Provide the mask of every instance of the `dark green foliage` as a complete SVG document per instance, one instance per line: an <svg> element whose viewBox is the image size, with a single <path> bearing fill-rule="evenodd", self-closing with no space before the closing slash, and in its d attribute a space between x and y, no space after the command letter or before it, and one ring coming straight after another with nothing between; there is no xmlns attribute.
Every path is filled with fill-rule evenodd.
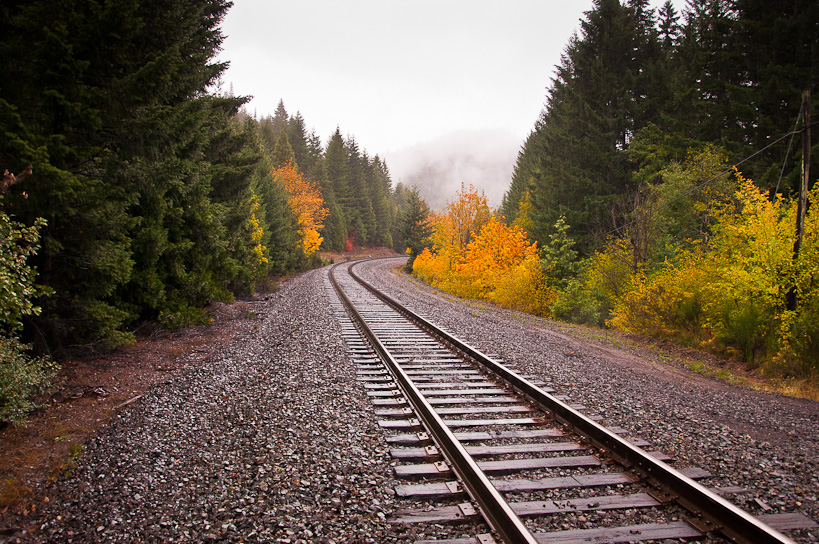
<svg viewBox="0 0 819 544"><path fill-rule="evenodd" d="M348 162L347 173L347 186L336 194L339 195L338 202L345 216L348 228L348 237L355 245L369 245L375 234L375 216L370 195L369 196L367 178L370 162L366 154L361 152L355 139L351 137L345 141L346 153Z"/></svg>
<svg viewBox="0 0 819 544"><path fill-rule="evenodd" d="M321 188L331 214L325 222L324 246L337 251L350 249L354 246L392 246L395 221L395 196L386 163L377 156L370 158L365 151L360 150L354 138L344 139L338 127L329 140L324 156Z"/></svg>
<svg viewBox="0 0 819 544"><path fill-rule="evenodd" d="M429 243L429 239L433 230L430 220L430 213L427 205L416 188L412 188L406 194L406 206L401 221L400 239L404 247L408 250L409 258L405 266L406 271L411 272L413 264L416 258Z"/></svg>
<svg viewBox="0 0 819 544"><path fill-rule="evenodd" d="M32 357L27 353L31 346L21 344L16 338L10 338L0 335L0 422L18 424L23 423L27 414L38 407L44 394L52 390L54 377L60 366L45 357Z"/></svg>
<svg viewBox="0 0 819 544"><path fill-rule="evenodd" d="M412 192L417 192L417 189L413 187L408 187L399 181L394 190L390 204L392 217L396 218L391 227L392 248L397 252L401 253L405 253L407 246L405 242L403 230L403 218L407 211L409 204Z"/></svg>
<svg viewBox="0 0 819 544"><path fill-rule="evenodd" d="M390 204L391 190L391 182L387 166L377 155L367 164L367 192L370 196L373 211L375 226L372 238L370 241L371 245L389 247L393 245L392 241L391 228L393 221L393 210Z"/></svg>
<svg viewBox="0 0 819 544"><path fill-rule="evenodd" d="M631 182L624 153L638 128L659 116L660 105L651 90L661 87L662 53L653 28L653 11L645 7L645 3L634 2L635 7L624 7L616 0L598 0L581 25L581 35L573 38L568 45L547 98L547 104L518 159L511 188L504 201L502 209L508 220L513 220L524 195L529 191L533 200L533 235L543 246L559 217L564 216L571 227L571 235L578 243L578 250L586 255L599 245L599 237L612 228L612 208L621 195L627 192Z"/></svg>
<svg viewBox="0 0 819 544"><path fill-rule="evenodd" d="M273 148L271 157L274 167L279 167L287 165L290 161L295 161L295 154L285 131L281 130L277 134Z"/></svg>
<svg viewBox="0 0 819 544"><path fill-rule="evenodd" d="M316 167L316 163L320 159L320 155L314 155L311 151L308 141L308 137L305 126L305 122L299 111L295 116L290 118L288 122L286 131L288 143L289 143L293 154L293 158L301 170L310 176Z"/></svg>
<svg viewBox="0 0 819 544"><path fill-rule="evenodd" d="M793 348L796 355L795 361L786 361L797 368L785 369L792 375L807 375L815 378L819 372L819 296L816 291L807 297L801 311L798 315L793 327Z"/></svg>
<svg viewBox="0 0 819 544"><path fill-rule="evenodd" d="M320 185L332 215L326 223L328 244L341 249L347 241L347 215L354 220L362 243L389 244L392 225L392 192L385 164L358 150L353 139L341 143L341 159L345 169L339 178L315 134L307 135L302 116L289 117L281 101L274 116L257 121L241 110L246 98L211 93L226 65L213 61L223 39L219 26L231 3L225 0L115 0L104 2L38 0L2 2L0 10L5 29L0 39L0 164L16 172L32 162L34 170L23 189L13 186L3 205L26 225L43 217L42 248L30 261L54 296L31 302L42 307L41 315L25 315L25 335L38 350L56 353L71 349L105 349L133 341L132 327L145 320L155 320L170 328L208 321L203 308L210 301L250 294L270 274L285 274L317 263L304 255L286 190L269 175L273 168L293 160L308 179ZM336 200L336 185L343 200Z"/></svg>
<svg viewBox="0 0 819 544"><path fill-rule="evenodd" d="M761 148L795 128L803 89L817 89L819 4L806 0L771 2L760 0L691 0L681 15L668 1L655 13L645 0L597 0L581 22L581 32L569 41L547 96L546 106L521 151L501 211L511 223L528 191L532 197L532 233L543 248L558 217L565 216L580 254L588 257L610 235L621 235L623 226L631 221L634 204L647 194L646 184L662 183L662 170L673 161L682 162L690 149L700 151L709 143L721 146L733 161ZM762 187L790 194L798 181L801 152L792 149L783 165L786 144L775 146L742 165L743 173ZM813 153L812 170L819 167L819 153Z"/></svg>

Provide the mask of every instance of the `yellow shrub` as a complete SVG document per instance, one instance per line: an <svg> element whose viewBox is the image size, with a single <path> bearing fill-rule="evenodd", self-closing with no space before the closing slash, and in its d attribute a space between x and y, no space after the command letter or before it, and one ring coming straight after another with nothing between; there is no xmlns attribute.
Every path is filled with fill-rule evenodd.
<svg viewBox="0 0 819 544"><path fill-rule="evenodd" d="M539 261L533 257L527 257L523 262L513 267L501 278L491 296L490 300L502 307L526 312L538 315L546 316L550 314L550 308L558 293L547 285L546 278L541 269Z"/></svg>
<svg viewBox="0 0 819 544"><path fill-rule="evenodd" d="M413 274L423 281L459 297L488 300L505 307L546 315L555 295L554 291L547 287L545 275L541 271L536 245L528 240L522 229L516 226L509 227L496 217L491 217L464 248L453 242L446 242L453 223L446 216L437 218L434 228L435 250L425 249L413 264Z"/></svg>
<svg viewBox="0 0 819 544"><path fill-rule="evenodd" d="M453 267L458 279L459 286L462 291L471 293L473 298L489 299L499 283L510 270L519 265L528 257L537 259L536 245L528 241L524 232L518 227L507 227L504 223L493 216L481 229L479 234L469 243L462 262Z"/></svg>
<svg viewBox="0 0 819 544"><path fill-rule="evenodd" d="M724 352L743 356L748 363L770 362L775 354L779 361L808 360L818 343L811 338L819 329L813 325L819 305L811 294L819 273L819 250L817 242L817 220L810 216L806 221L804 245L797 262L793 260L795 205L778 199L772 201L749 181L737 173L739 181L734 203L720 205L714 212L713 238L705 245L690 252L678 254L674 264L667 264L651 275L637 274L630 283L630 287L614 296L615 306L609 324L620 329L675 338L698 336L704 346ZM786 295L795 286L797 294L797 312L786 311ZM815 190L811 196L815 200L819 195Z"/></svg>
<svg viewBox="0 0 819 544"><path fill-rule="evenodd" d="M683 255L676 265L667 262L661 270L649 278L645 273L637 273L631 280L630 289L621 297L616 299L609 325L624 331L679 338L682 336L687 338L700 336L704 318L703 309L707 285L714 279L712 270L705 263L699 251Z"/></svg>
<svg viewBox="0 0 819 544"><path fill-rule="evenodd" d="M413 264L413 274L424 282L437 287L443 274L440 264L440 260L437 255L432 253L429 248L425 248L422 252L416 259Z"/></svg>

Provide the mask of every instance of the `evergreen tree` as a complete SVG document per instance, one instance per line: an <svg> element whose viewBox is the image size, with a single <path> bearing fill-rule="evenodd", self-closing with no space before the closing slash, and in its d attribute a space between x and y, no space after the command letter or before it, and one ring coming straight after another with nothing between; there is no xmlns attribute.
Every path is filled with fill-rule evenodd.
<svg viewBox="0 0 819 544"><path fill-rule="evenodd" d="M225 67L211 62L222 40L218 26L230 4L219 0L197 1L121 0L113 6L93 4L85 6L51 0L3 3L7 32L0 40L4 78L0 88L0 117L11 122L18 138L0 143L5 163L32 162L40 166L31 181L31 199L14 199L14 207L27 217L45 217L49 222L38 263L43 281L55 289L56 295L47 300L34 328L54 351L75 343L102 346L129 340L120 327L133 319L153 315L185 316L189 309L209 297L225 295L211 278L180 271L180 266L197 266L221 259L220 253L206 258L208 244L217 249L222 231L208 197L212 188L210 172L197 166L208 147L207 125L213 112L213 102L204 93ZM129 291L136 274L140 276L141 294ZM170 26L175 32L155 32Z"/></svg>
<svg viewBox="0 0 819 544"><path fill-rule="evenodd" d="M274 167L284 166L290 162L295 162L295 155L290 143L286 132L283 130L277 133L275 143L271 155L271 159Z"/></svg>
<svg viewBox="0 0 819 544"><path fill-rule="evenodd" d="M327 171L324 162L324 150L320 138L316 133L314 129L305 139L307 153L303 163L299 163L304 172L312 179L320 183L323 191L328 184L327 177Z"/></svg>
<svg viewBox="0 0 819 544"><path fill-rule="evenodd" d="M329 140L324 159L326 178L322 190L323 194L330 196L328 203L330 214L325 223L325 239L333 249L342 250L346 248L349 230L346 210L342 203L342 199L349 199L349 168L347 150L338 127Z"/></svg>
<svg viewBox="0 0 819 544"><path fill-rule="evenodd" d="M278 104L272 120L272 131L276 134L287 130L289 122L289 116L284 105L283 100L280 100Z"/></svg>
<svg viewBox="0 0 819 544"><path fill-rule="evenodd" d="M736 15L729 0L690 0L685 17L684 31L678 54L684 79L680 98L678 128L689 137L703 141L727 143L739 135L738 129L739 109L745 109L746 105L734 102L733 98L740 99L737 93L742 76L737 70L740 58L735 47Z"/></svg>
<svg viewBox="0 0 819 544"><path fill-rule="evenodd" d="M356 213L363 242L389 243L392 206L386 165L345 143L337 129L325 152L314 132L307 136L300 113L290 119L281 101L274 116L257 121L241 109L246 98L210 94L226 65L213 61L223 38L218 27L231 3L226 0L114 0L102 3L64 2L56 0L11 1L0 4L4 32L0 39L0 119L5 137L0 142L0 163L16 172L33 162L35 172L26 183L27 199L19 187L12 187L3 205L25 224L43 216L42 249L31 264L40 270L39 280L54 291L54 295L41 301L42 315L27 317L25 332L41 351L107 348L131 341L135 323L152 319L170 327L204 320L202 308L209 300L229 300L233 293L249 293L268 273L283 274L308 264L285 189L269 175L274 167L296 157L307 180L318 183L332 215L325 221L326 240L338 250L348 241L345 213Z"/></svg>
<svg viewBox="0 0 819 544"><path fill-rule="evenodd" d="M259 130L261 139L263 146L267 152L271 152L274 148L279 134L274 127L273 117L268 116L262 118L259 122Z"/></svg>
<svg viewBox="0 0 819 544"><path fill-rule="evenodd" d="M539 165L544 159L541 152L543 148L543 140L540 136L540 132L537 128L529 134L517 156L510 187L505 193L500 208L500 212L508 224L514 223L520 210L520 205L526 194L532 191L534 178L538 172Z"/></svg>
<svg viewBox="0 0 819 544"><path fill-rule="evenodd" d="M363 161L357 144L353 138L347 138L344 143L345 156L347 160L346 171L347 175L346 186L340 184L336 185L337 189L337 200L343 212L347 224L348 238L351 243L365 245L368 241L369 232L365 214L367 210L361 204L363 187L362 183L365 173Z"/></svg>
<svg viewBox="0 0 819 544"><path fill-rule="evenodd" d="M599 243L601 236L612 228L616 202L631 190L630 169L625 152L639 128L659 119L663 110L664 66L657 34L653 28L654 14L643 0L635 0L625 7L617 0L597 0L581 25L581 35L571 39L563 56L547 98L546 106L518 158L511 189L502 207L509 221L515 219L523 197L528 193L532 196L532 233L542 246L547 242L558 219L564 215L581 254L589 254Z"/></svg>
<svg viewBox="0 0 819 544"><path fill-rule="evenodd" d="M347 141L350 162L352 197L350 202L351 208L348 212L348 216L358 233L357 241L362 245L367 246L375 245L376 227L376 218L373 206L373 194L370 190L371 185L369 179L371 172L371 163L366 151L360 151L357 143L353 137L349 137Z"/></svg>
<svg viewBox="0 0 819 544"><path fill-rule="evenodd" d="M406 195L406 209L402 217L401 224L400 238L403 246L408 250L409 258L404 270L411 271L416 258L428 244L433 229L430 220L430 213L425 201L421 197L417 188L411 188Z"/></svg>
<svg viewBox="0 0 819 544"><path fill-rule="evenodd" d="M310 171L315 168L314 162L317 157L311 154L308 144L304 119L298 111L295 116L289 119L286 132L288 141L292 149L294 161L298 164L300 171L309 175Z"/></svg>
<svg viewBox="0 0 819 544"><path fill-rule="evenodd" d="M659 10L659 32L658 36L663 50L670 52L678 45L681 34L681 29L679 23L679 15L671 0L666 0Z"/></svg>
<svg viewBox="0 0 819 544"><path fill-rule="evenodd" d="M734 43L742 63L733 68L744 75L732 100L742 100L748 106L741 110L742 116L738 121L744 137L738 140L754 149L762 149L779 136L793 130L800 111L803 90L810 89L816 98L819 88L819 71L816 67L819 60L819 40L816 33L819 28L819 3L809 0L785 0L778 2L765 2L758 0L737 0L735 4L737 17ZM783 150L776 146L743 166L743 171L761 187L773 191L778 186L786 193L797 190L801 168L801 150L791 154L790 159L784 166L785 180L779 181L783 168ZM812 154L812 173L819 165L819 152ZM814 115L819 109L814 105Z"/></svg>
<svg viewBox="0 0 819 544"><path fill-rule="evenodd" d="M389 203L392 195L391 182L387 165L376 155L370 163L368 181L375 221L375 233L372 241L372 245L393 247L391 231L393 219L392 209Z"/></svg>

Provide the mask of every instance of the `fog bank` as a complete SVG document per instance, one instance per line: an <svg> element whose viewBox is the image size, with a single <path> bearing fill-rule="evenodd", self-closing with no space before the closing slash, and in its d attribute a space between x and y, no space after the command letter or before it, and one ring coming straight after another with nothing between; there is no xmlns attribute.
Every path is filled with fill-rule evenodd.
<svg viewBox="0 0 819 544"><path fill-rule="evenodd" d="M521 139L506 131L492 130L459 131L401 150L384 154L393 182L418 187L423 197L433 210L441 210L460 188L462 182L484 191L493 209L500 205L504 194L509 186L518 152L523 143Z"/></svg>

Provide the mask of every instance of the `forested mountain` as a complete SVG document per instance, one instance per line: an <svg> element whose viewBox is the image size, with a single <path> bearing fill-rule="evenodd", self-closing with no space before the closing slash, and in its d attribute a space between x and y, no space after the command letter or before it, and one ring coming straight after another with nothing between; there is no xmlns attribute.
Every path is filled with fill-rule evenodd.
<svg viewBox="0 0 819 544"><path fill-rule="evenodd" d="M337 130L324 148L318 135L306 132L302 115L289 116L282 103L274 115L256 120L241 109L248 99L216 90L225 65L214 60L223 39L219 26L231 3L224 0L118 0L103 2L66 2L61 0L3 1L0 12L5 28L0 40L0 168L19 173L31 162L34 173L9 189L2 201L2 211L27 226L44 217L39 253L29 261L39 272L40 293L51 292L33 301L43 310L25 315L24 336L42 352L56 353L71 349L103 349L132 341L134 327L151 320L168 327L203 321L206 303L250 292L271 275L279 275L317 264L317 247L340 250L356 245L394 245L403 188L393 188L386 164Z"/></svg>
<svg viewBox="0 0 819 544"><path fill-rule="evenodd" d="M580 32L569 41L546 98L545 107L520 152L511 184L501 210L513 222L527 193L531 196L531 234L543 245L555 231L556 220L564 216L581 254L588 255L601 247L607 237L633 220L633 210L647 184L661 183L663 167L717 144L732 164L797 128L803 89L816 89L819 72L819 4L810 0L761 1L757 0L690 0L681 15L669 1L658 10L650 9L648 0L597 0L581 22ZM792 195L798 186L801 151L788 149L787 143L770 147L742 165L743 173L772 194ZM814 152L812 172L816 172L817 160Z"/></svg>

